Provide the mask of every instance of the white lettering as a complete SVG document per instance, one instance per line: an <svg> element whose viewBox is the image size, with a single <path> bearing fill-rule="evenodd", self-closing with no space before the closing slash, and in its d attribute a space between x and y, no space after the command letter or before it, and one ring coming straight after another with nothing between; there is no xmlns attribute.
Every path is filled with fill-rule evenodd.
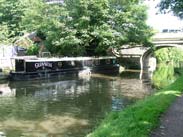
<svg viewBox="0 0 183 137"><path fill-rule="evenodd" d="M41 67L48 67L52 68L52 63L46 62L38 62L40 63L35 63L35 68L37 69Z"/></svg>

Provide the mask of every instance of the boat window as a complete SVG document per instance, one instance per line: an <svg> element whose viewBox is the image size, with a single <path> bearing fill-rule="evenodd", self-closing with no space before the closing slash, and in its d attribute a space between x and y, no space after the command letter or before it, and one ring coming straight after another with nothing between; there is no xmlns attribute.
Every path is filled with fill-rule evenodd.
<svg viewBox="0 0 183 137"><path fill-rule="evenodd" d="M113 58L112 63L115 64L116 62L115 58L114 60Z"/></svg>
<svg viewBox="0 0 183 137"><path fill-rule="evenodd" d="M106 59L106 64L110 64L110 59Z"/></svg>
<svg viewBox="0 0 183 137"><path fill-rule="evenodd" d="M84 65L87 66L92 66L93 65L93 61L91 60L86 60L85 62L84 60Z"/></svg>
<svg viewBox="0 0 183 137"><path fill-rule="evenodd" d="M71 61L71 65L74 66L75 66L75 62L73 61Z"/></svg>
<svg viewBox="0 0 183 137"><path fill-rule="evenodd" d="M58 62L58 67L62 67L62 62Z"/></svg>
<svg viewBox="0 0 183 137"><path fill-rule="evenodd" d="M95 65L99 65L100 64L100 60L95 60Z"/></svg>

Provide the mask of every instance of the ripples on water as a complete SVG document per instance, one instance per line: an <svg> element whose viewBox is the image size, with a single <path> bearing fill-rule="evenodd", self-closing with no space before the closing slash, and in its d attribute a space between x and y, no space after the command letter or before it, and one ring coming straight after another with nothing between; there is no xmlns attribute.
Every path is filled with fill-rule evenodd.
<svg viewBox="0 0 183 137"><path fill-rule="evenodd" d="M150 93L151 89L151 85L145 83L141 80L139 80L139 74L131 73L131 77L128 73L127 78L124 74L121 79L119 76L115 76L99 75L95 74L90 77L79 78L75 77L65 77L61 79L55 78L55 79L36 81L1 82L0 87L1 95L0 100L0 131L8 137L18 137L22 136L31 137L83 137L93 129L108 112L112 110L117 111L132 103L137 99L142 98Z"/></svg>

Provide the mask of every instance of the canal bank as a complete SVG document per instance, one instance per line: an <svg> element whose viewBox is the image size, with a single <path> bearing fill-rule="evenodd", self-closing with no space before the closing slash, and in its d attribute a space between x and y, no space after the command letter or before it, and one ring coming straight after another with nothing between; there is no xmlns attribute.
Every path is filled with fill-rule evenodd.
<svg viewBox="0 0 183 137"><path fill-rule="evenodd" d="M179 78L172 84L163 89L156 92L152 95L147 97L144 99L139 101L123 110L119 112L111 112L103 121L95 131L88 135L86 136L89 137L147 137L151 134L152 130L159 126L160 121L160 117L165 112L175 99L179 96L181 96L183 89L182 82L183 84L183 76Z"/></svg>

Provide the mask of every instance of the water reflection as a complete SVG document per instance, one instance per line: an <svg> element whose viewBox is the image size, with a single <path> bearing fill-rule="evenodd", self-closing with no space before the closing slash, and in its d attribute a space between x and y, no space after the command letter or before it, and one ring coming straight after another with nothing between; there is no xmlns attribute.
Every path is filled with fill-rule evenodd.
<svg viewBox="0 0 183 137"><path fill-rule="evenodd" d="M124 107L123 103L123 99L121 98L112 96L112 110L115 111L119 111Z"/></svg>
<svg viewBox="0 0 183 137"><path fill-rule="evenodd" d="M0 98L0 129L6 136L11 137L17 137L21 136L32 137L46 137L44 136L52 137L50 136L59 137L83 137L95 127L100 120L104 117L106 113L112 110L117 111L132 103L137 99L142 98L150 93L151 85L143 82L139 79L138 72L135 73L127 72L120 77L116 76L99 75L95 74L88 78L67 77L47 80L36 81L6 82L0 84L1 91L7 91L8 95L3 92L4 97Z"/></svg>
<svg viewBox="0 0 183 137"><path fill-rule="evenodd" d="M16 92L15 94L15 90L11 90L7 83L3 83L2 85L0 82L0 97L11 97L15 96Z"/></svg>
<svg viewBox="0 0 183 137"><path fill-rule="evenodd" d="M141 72L139 71L141 70L127 70L127 71L121 74L121 78L116 84L118 83L120 85L116 86L116 87L120 88L118 90L122 92L123 95L129 98L133 98L138 99L144 98L145 96L150 95L153 91L153 89L151 83L151 79L149 79L148 73L145 72L142 79L139 78ZM121 85L123 86L118 86Z"/></svg>

